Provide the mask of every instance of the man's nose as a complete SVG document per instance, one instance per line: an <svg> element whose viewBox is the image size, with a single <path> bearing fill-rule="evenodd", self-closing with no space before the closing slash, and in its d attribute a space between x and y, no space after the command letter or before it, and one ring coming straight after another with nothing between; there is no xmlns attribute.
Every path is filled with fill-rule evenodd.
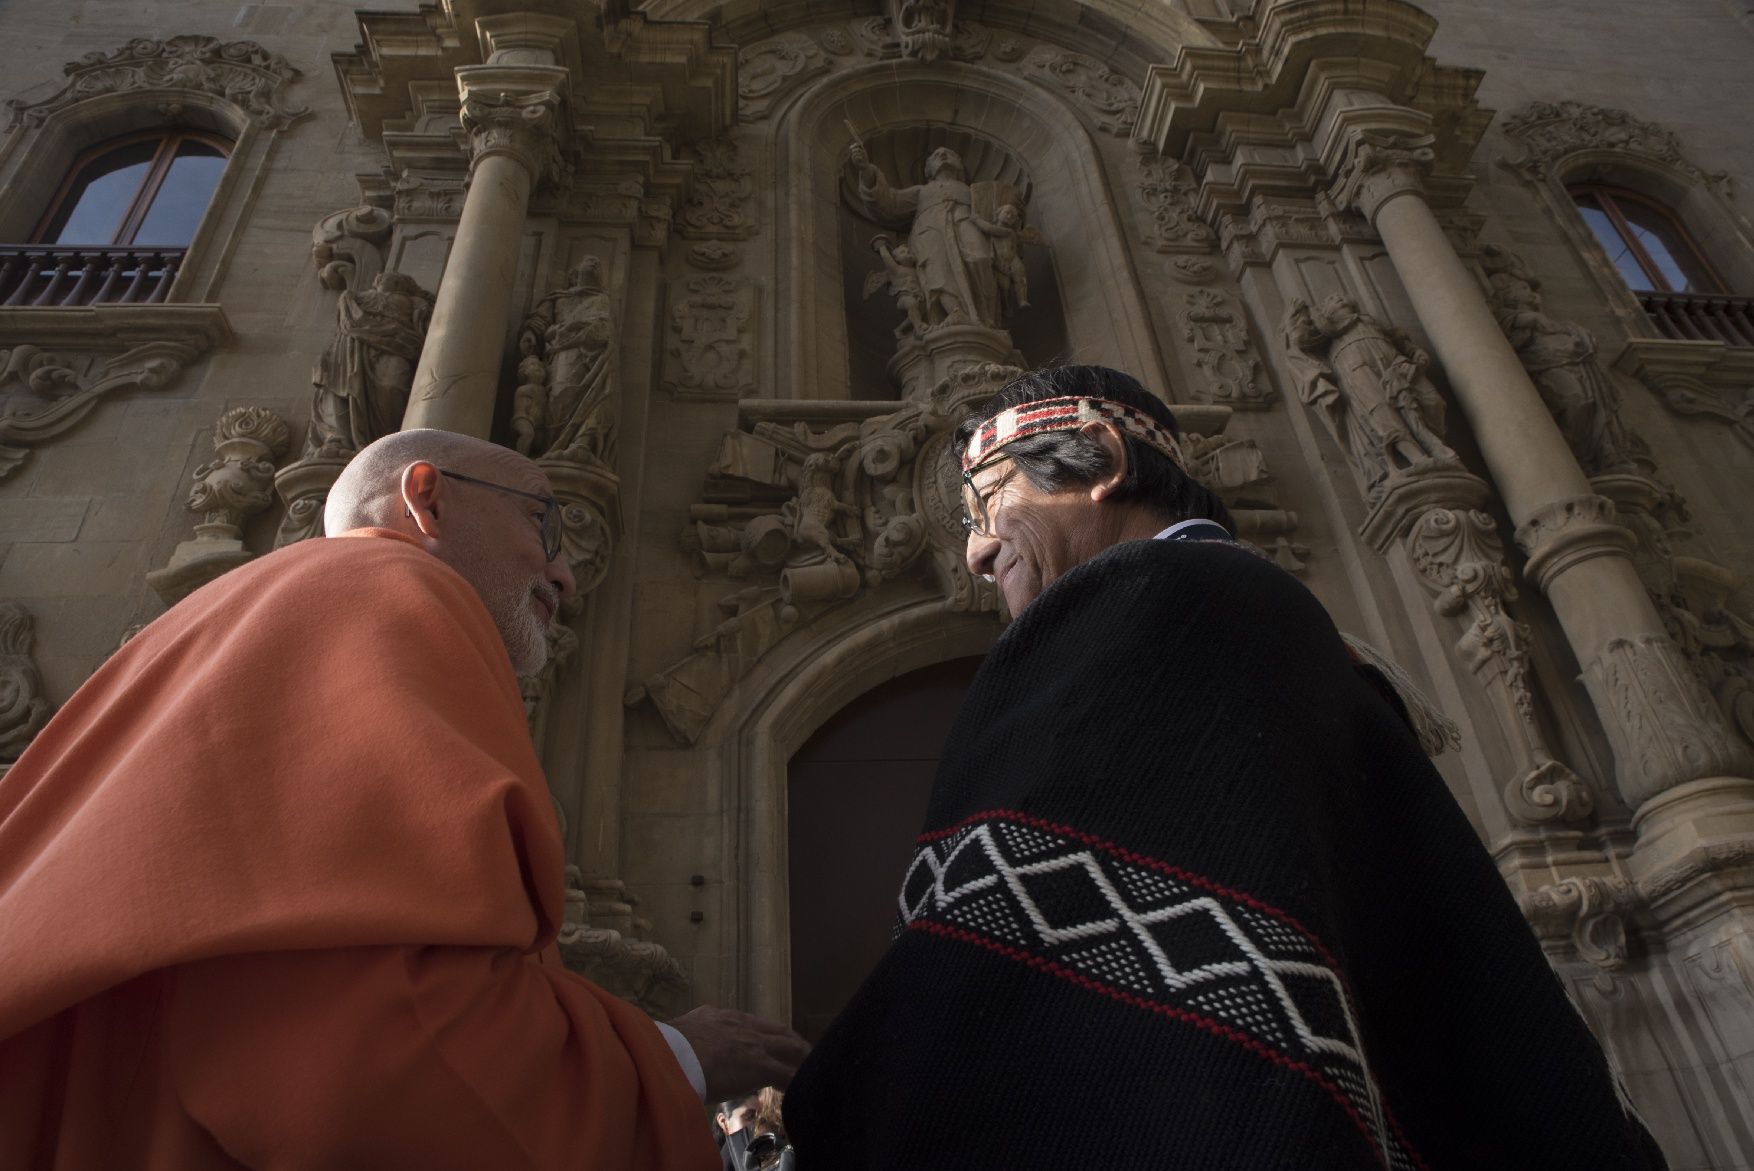
<svg viewBox="0 0 1754 1171"><path fill-rule="evenodd" d="M562 600L570 598L576 593L576 580L563 552L548 563L546 575L548 581L558 589Z"/></svg>
<svg viewBox="0 0 1754 1171"><path fill-rule="evenodd" d="M994 536L969 533L965 550L965 561L970 572L977 576L987 576L993 574L993 564L1000 546L999 540Z"/></svg>

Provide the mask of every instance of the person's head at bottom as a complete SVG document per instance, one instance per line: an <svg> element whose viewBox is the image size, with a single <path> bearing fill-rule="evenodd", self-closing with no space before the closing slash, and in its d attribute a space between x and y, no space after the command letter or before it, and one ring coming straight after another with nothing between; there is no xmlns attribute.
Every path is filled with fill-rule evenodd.
<svg viewBox="0 0 1754 1171"><path fill-rule="evenodd" d="M505 643L515 672L524 676L540 670L547 658L547 631L562 602L575 592L575 580L560 550L561 508L541 467L522 455L487 441L440 430L420 429L396 432L365 447L350 461L329 493L323 522L328 536L367 526L405 533L463 577L477 592Z"/></svg>
<svg viewBox="0 0 1754 1171"><path fill-rule="evenodd" d="M1100 366L1066 366L1031 372L1011 382L956 429L954 449L960 458L967 541L965 557L970 572L995 580L1011 614L1017 615L1065 572L1121 541L1150 538L1180 520L1207 519L1234 533L1233 523L1221 500L1189 475L1179 446L1180 430L1169 407L1129 375Z"/></svg>
<svg viewBox="0 0 1754 1171"><path fill-rule="evenodd" d="M759 1109L759 1095L751 1094L744 1097L721 1102L715 1117L715 1121L721 1132L727 1135L738 1133L752 1127Z"/></svg>

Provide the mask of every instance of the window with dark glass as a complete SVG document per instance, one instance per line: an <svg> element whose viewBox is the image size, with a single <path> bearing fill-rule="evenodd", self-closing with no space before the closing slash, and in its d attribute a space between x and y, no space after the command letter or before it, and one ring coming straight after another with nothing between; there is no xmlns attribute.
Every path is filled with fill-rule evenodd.
<svg viewBox="0 0 1754 1171"><path fill-rule="evenodd" d="M165 301L227 164L230 145L226 140L190 130L132 135L95 146L76 159L27 244L0 245L0 306L58 306Z"/></svg>
<svg viewBox="0 0 1754 1171"><path fill-rule="evenodd" d="M1571 196L1595 238L1607 254L1627 286L1635 292L1722 294L1728 290L1685 230L1667 208L1633 192L1602 186L1572 187Z"/></svg>
<svg viewBox="0 0 1754 1171"><path fill-rule="evenodd" d="M213 137L188 132L129 138L109 143L88 152L77 162L36 235L34 243L53 245L187 247L221 177L227 158L227 143Z"/></svg>

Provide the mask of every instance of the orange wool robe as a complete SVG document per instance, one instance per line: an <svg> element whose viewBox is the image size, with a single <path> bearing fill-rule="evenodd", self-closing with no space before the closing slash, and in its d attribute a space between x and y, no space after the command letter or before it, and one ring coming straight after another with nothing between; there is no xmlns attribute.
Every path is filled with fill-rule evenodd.
<svg viewBox="0 0 1754 1171"><path fill-rule="evenodd" d="M69 701L0 784L0 1167L82 1169L585 1168L709 1171L720 1166L699 1101L658 1030L641 1012L564 969L553 946L563 907L563 846L505 650L485 609L465 580L406 538L365 529L347 539L310 540L252 562L190 596L121 649Z"/></svg>

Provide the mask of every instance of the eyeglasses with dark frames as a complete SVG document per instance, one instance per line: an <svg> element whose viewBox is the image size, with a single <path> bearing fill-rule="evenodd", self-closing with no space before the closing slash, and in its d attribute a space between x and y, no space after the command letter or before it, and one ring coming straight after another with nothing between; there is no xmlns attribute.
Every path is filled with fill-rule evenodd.
<svg viewBox="0 0 1754 1171"><path fill-rule="evenodd" d="M541 503L544 507L540 520L540 533L545 557L550 561L555 560L562 550L562 521L559 501L551 496L545 496L440 468L440 474L451 479L486 487Z"/></svg>
<svg viewBox="0 0 1754 1171"><path fill-rule="evenodd" d="M988 499L999 491L1012 477L1008 475L1000 479L983 495L974 485L973 477L978 473L1012 458L1008 455L998 455L963 472L962 479L968 494L973 497L972 514L966 511L960 519L965 535L978 536L992 536L990 514L987 503Z"/></svg>

